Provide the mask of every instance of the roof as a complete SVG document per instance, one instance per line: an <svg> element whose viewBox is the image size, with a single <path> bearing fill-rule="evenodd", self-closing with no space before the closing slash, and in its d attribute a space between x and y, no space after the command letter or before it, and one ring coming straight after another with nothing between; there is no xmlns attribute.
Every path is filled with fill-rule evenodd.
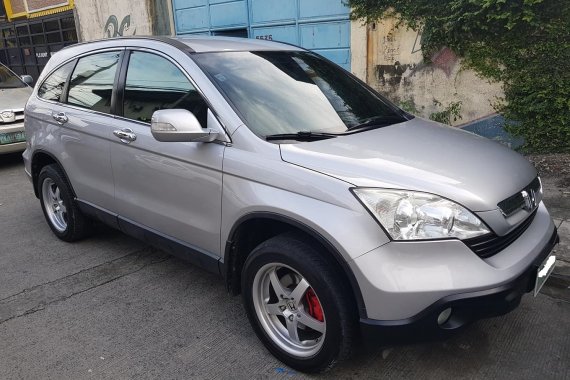
<svg viewBox="0 0 570 380"><path fill-rule="evenodd" d="M296 46L285 43L256 39L233 37L207 36L181 36L168 38L179 41L190 47L195 52L236 51L283 50L304 50Z"/></svg>
<svg viewBox="0 0 570 380"><path fill-rule="evenodd" d="M60 52L64 51L75 50L83 46L90 46L97 44L103 47L128 46L128 41L139 43L150 40L166 43L171 45L179 49L197 53L208 52L237 51L269 51L274 50L303 51L304 49L291 44L264 40L234 37L208 36L179 36L175 37L169 36L131 36L127 37L116 37L82 42L64 47Z"/></svg>
<svg viewBox="0 0 570 380"><path fill-rule="evenodd" d="M305 51L302 48L285 43L254 39L233 37L205 36L184 36L176 37L154 36L133 36L129 37L122 37L108 38L90 41L86 41L67 46L57 52L51 57L42 73L51 71L52 67L85 53L99 49L129 47L150 47L159 48L159 45L148 42L151 41L170 45L189 54L207 52L242 51Z"/></svg>

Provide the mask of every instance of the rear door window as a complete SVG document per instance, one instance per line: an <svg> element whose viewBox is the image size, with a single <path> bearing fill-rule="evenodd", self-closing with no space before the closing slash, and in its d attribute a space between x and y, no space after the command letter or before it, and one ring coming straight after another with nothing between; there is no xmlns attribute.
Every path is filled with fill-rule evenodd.
<svg viewBox="0 0 570 380"><path fill-rule="evenodd" d="M111 107L111 101L113 90L113 86L121 52L119 51L114 51L95 54L80 58L71 77L67 99L67 103L100 112L110 113Z"/></svg>
<svg viewBox="0 0 570 380"><path fill-rule="evenodd" d="M66 82L73 67L75 60L62 66L49 75L45 81L43 82L38 91L38 96L43 99L48 100L57 101L59 102Z"/></svg>

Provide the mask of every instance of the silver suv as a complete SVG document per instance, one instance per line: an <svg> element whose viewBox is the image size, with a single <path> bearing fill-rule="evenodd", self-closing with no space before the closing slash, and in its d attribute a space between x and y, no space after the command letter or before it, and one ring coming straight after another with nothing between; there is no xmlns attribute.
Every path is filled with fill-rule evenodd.
<svg viewBox="0 0 570 380"><path fill-rule="evenodd" d="M359 338L372 339L380 344L445 337L476 319L503 314L518 306L524 292L538 291L555 263L551 251L558 240L557 231L542 201L542 187L536 171L524 158L495 142L406 114L349 73L319 55L293 46L258 40L200 37L192 38L122 38L75 45L54 54L44 70L26 107L26 132L29 137L24 162L47 221L57 238L72 242L88 235L92 220L100 221L221 275L232 294L241 293L250 323L262 342L279 359L300 371L322 371L347 356Z"/></svg>

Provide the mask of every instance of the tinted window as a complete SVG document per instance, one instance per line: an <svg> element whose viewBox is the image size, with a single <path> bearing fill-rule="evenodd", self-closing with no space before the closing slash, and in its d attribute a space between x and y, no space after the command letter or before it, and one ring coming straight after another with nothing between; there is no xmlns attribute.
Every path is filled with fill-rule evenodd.
<svg viewBox="0 0 570 380"><path fill-rule="evenodd" d="M42 84L38 91L38 96L43 99L55 101L60 101L60 97L63 91L63 89L71 70L73 69L73 61L64 65L55 71L50 75L47 78Z"/></svg>
<svg viewBox="0 0 570 380"><path fill-rule="evenodd" d="M207 111L207 105L199 93L182 72L171 62L164 58L154 54L134 51L130 56L125 88L123 113L125 117L149 123L155 110L179 108L190 110L197 118L203 127L206 127Z"/></svg>
<svg viewBox="0 0 570 380"><path fill-rule="evenodd" d="M119 59L120 52L105 52L81 58L78 62L71 79L69 88L68 99L68 103L101 112L110 112L112 90Z"/></svg>
<svg viewBox="0 0 570 380"><path fill-rule="evenodd" d="M13 88L26 87L26 83L25 85L20 79L20 78L15 75L6 67L0 64L0 89Z"/></svg>
<svg viewBox="0 0 570 380"><path fill-rule="evenodd" d="M210 76L219 89L223 92L242 116L248 127L255 133L262 136L283 133L295 133L301 131L320 131L332 133L343 133L352 128L358 128L364 125L376 127L397 123L405 120L398 109L368 87L359 82L338 66L323 59L314 53L289 51L256 51L252 52L221 52L196 54L192 56Z"/></svg>

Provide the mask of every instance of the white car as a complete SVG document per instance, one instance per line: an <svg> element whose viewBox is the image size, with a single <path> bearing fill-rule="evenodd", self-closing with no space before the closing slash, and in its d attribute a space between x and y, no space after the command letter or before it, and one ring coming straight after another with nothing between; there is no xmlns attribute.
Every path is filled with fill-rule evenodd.
<svg viewBox="0 0 570 380"><path fill-rule="evenodd" d="M24 127L24 107L33 90L29 85L33 82L32 76L26 75L19 77L8 68L0 63L0 154L24 151L26 147Z"/></svg>

